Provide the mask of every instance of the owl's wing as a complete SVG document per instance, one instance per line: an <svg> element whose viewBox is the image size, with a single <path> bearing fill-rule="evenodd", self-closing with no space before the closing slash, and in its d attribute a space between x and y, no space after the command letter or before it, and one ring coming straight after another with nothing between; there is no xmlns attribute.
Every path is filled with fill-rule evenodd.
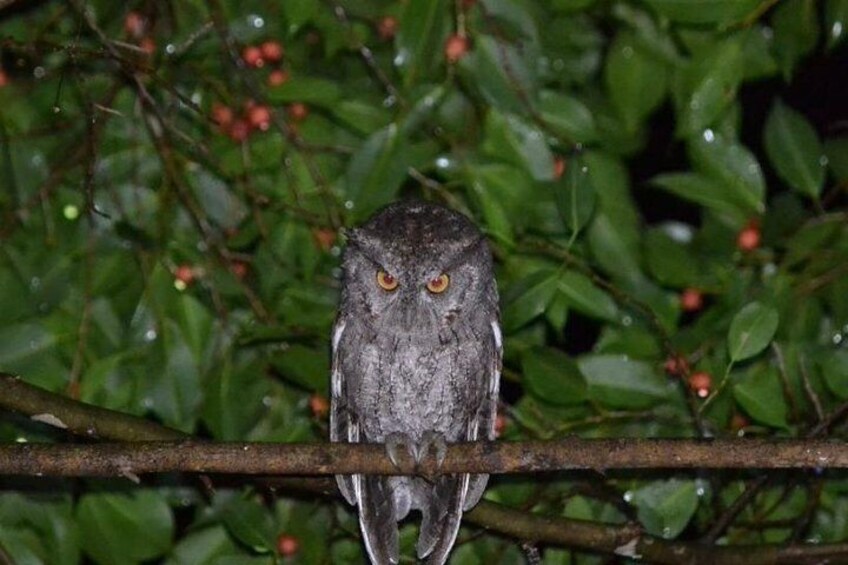
<svg viewBox="0 0 848 565"><path fill-rule="evenodd" d="M482 439L490 441L495 439L495 431L503 350L503 340L498 319L495 317L490 323L491 332L489 341L487 345L491 348L488 354L488 369L484 376L485 391L481 406L475 418L469 423L468 441ZM488 474L470 475L467 495L464 502L464 510L468 510L476 505L484 492L488 479Z"/></svg>
<svg viewBox="0 0 848 565"><path fill-rule="evenodd" d="M330 425L330 442L345 442L349 443L358 442L359 438L359 427L352 413L348 408L348 399L341 363L340 345L345 327L345 319L339 318L335 323L332 334L331 392ZM355 480L358 476L344 475L336 475L336 481L341 492L349 504L356 505L358 498L355 487Z"/></svg>

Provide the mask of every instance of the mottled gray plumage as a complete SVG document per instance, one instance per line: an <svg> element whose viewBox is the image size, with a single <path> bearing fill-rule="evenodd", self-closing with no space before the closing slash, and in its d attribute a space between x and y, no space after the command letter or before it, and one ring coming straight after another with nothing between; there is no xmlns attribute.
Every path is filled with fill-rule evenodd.
<svg viewBox="0 0 848 565"><path fill-rule="evenodd" d="M350 232L344 258L341 302L333 333L332 386L330 434L332 442L386 442L390 457L401 446L420 461L429 453L439 456L446 442L493 440L502 350L497 294L490 251L480 231L464 216L440 206L417 202L399 202L380 210L364 226ZM435 564L445 563L458 532L462 512L477 504L487 483L488 475L442 475L429 482L421 477L336 476L340 489L349 503L358 506L364 543L373 564L398 563L398 522L413 508L423 513L417 548L418 557ZM427 283L444 274L450 278L446 289L438 294L428 290ZM398 287L388 291L378 284L377 273L381 271L393 277Z"/></svg>

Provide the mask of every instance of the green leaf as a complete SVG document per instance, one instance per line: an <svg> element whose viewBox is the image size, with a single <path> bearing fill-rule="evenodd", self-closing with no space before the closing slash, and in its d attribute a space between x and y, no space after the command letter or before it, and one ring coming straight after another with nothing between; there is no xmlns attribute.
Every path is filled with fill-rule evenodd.
<svg viewBox="0 0 848 565"><path fill-rule="evenodd" d="M775 8L772 14L771 21L773 32L773 47L776 57L780 63L785 78L789 79L797 64L816 47L820 33L818 19L818 3L810 0L783 0Z"/></svg>
<svg viewBox="0 0 848 565"><path fill-rule="evenodd" d="M618 322L618 309L612 298L604 291L596 287L588 277L573 271L569 271L562 274L559 280L557 288L565 298L568 305L586 315L603 320L614 322Z"/></svg>
<svg viewBox="0 0 848 565"><path fill-rule="evenodd" d="M329 358L323 351L295 343L283 351L272 356L271 363L282 375L286 379L310 391L315 391L326 395L328 392Z"/></svg>
<svg viewBox="0 0 848 565"><path fill-rule="evenodd" d="M540 102L539 107L541 119L556 133L572 142L585 144L594 142L598 139L598 135L591 110L577 98L561 93L549 90L542 90L540 94Z"/></svg>
<svg viewBox="0 0 848 565"><path fill-rule="evenodd" d="M665 481L656 481L649 484L632 492L631 503L637 507L639 520L648 533L668 539L674 539L684 530L696 512L698 505L698 495L695 481L689 480L672 479Z"/></svg>
<svg viewBox="0 0 848 565"><path fill-rule="evenodd" d="M699 133L704 128L714 124L735 99L736 92L743 75L743 48L739 36L731 36L699 51L691 61L677 70L674 87L677 121L676 133L681 137L689 137Z"/></svg>
<svg viewBox="0 0 848 565"><path fill-rule="evenodd" d="M555 199L560 216L569 232L576 235L586 224L590 219L595 208L595 192L587 166L578 155L566 161L566 171L562 178L553 184Z"/></svg>
<svg viewBox="0 0 848 565"><path fill-rule="evenodd" d="M577 362L588 384L588 398L610 408L633 409L644 409L656 405L668 396L668 387L665 379L647 363L630 359L626 356L614 355L586 355Z"/></svg>
<svg viewBox="0 0 848 565"><path fill-rule="evenodd" d="M334 105L342 99L342 90L336 82L320 78L305 76L299 76L294 80L290 80L279 86L267 89L267 96L269 101L275 104L280 104L298 102L333 109Z"/></svg>
<svg viewBox="0 0 848 565"><path fill-rule="evenodd" d="M753 154L741 144L730 139L718 132L708 129L689 140L688 147L691 161L698 170L727 187L726 197L750 215L762 214L765 209L764 201L766 189L765 182L759 163Z"/></svg>
<svg viewBox="0 0 848 565"><path fill-rule="evenodd" d="M749 217L748 211L740 206L730 186L721 181L700 173L663 173L650 179L651 184L655 185L677 196L725 215L735 224L742 225Z"/></svg>
<svg viewBox="0 0 848 565"><path fill-rule="evenodd" d="M394 199L407 173L409 162L407 143L397 124L390 124L386 127L376 131L350 159L346 174L347 195L352 203L355 217L361 222L378 208Z"/></svg>
<svg viewBox="0 0 848 565"><path fill-rule="evenodd" d="M761 0L646 0L646 3L658 13L674 21L689 24L708 24L725 26L741 20L760 5Z"/></svg>
<svg viewBox="0 0 848 565"><path fill-rule="evenodd" d="M844 136L827 139L824 143L824 149L829 167L836 179L841 182L848 181L848 136Z"/></svg>
<svg viewBox="0 0 848 565"><path fill-rule="evenodd" d="M779 376L776 370L771 368L758 371L733 386L733 396L742 408L756 421L771 427L783 428L787 426L786 418L787 408Z"/></svg>
<svg viewBox="0 0 848 565"><path fill-rule="evenodd" d="M504 327L507 332L513 331L542 315L553 298L559 282L559 276L557 271L552 269L545 269L528 276L509 289L508 293L505 297L505 306L503 311Z"/></svg>
<svg viewBox="0 0 848 565"><path fill-rule="evenodd" d="M604 70L605 84L610 100L624 123L626 129L634 133L646 118L661 104L666 95L668 73L665 65L645 49L632 32L621 32L616 36L609 49Z"/></svg>
<svg viewBox="0 0 848 565"><path fill-rule="evenodd" d="M646 261L648 269L653 277L661 284L680 288L695 285L700 275L697 261L693 261L693 250L688 246L676 240L659 228L648 231L643 241Z"/></svg>
<svg viewBox="0 0 848 565"><path fill-rule="evenodd" d="M521 196L529 189L529 184L526 176L518 169L510 165L502 164L488 164L469 167L466 184L470 187L475 199L479 204L485 223L485 230L501 241L511 246L514 241L514 224L521 225L522 221L521 215L515 213L523 208Z"/></svg>
<svg viewBox="0 0 848 565"><path fill-rule="evenodd" d="M752 302L743 307L734 317L731 323L728 335L728 345L731 361L736 362L744 360L756 355L766 348L772 340L778 327L778 313L773 307L763 305L758 302Z"/></svg>
<svg viewBox="0 0 848 565"><path fill-rule="evenodd" d="M848 350L844 349L839 349L828 354L821 363L823 377L830 391L843 400L848 399Z"/></svg>
<svg viewBox="0 0 848 565"><path fill-rule="evenodd" d="M151 560L161 556L169 549L174 531L174 522L172 514L162 494L149 490L136 490L131 494L109 493L91 493L83 495L77 506L77 515L84 552L100 565L120 565Z"/></svg>
<svg viewBox="0 0 848 565"><path fill-rule="evenodd" d="M237 552L237 547L222 526L213 526L189 532L174 547L165 565L180 565L189 563L200 564L219 563L216 559L228 554L232 555Z"/></svg>
<svg viewBox="0 0 848 565"><path fill-rule="evenodd" d="M227 501L222 511L222 516L223 523L227 530L234 538L254 551L264 553L274 551L275 532L272 518L269 512L256 500L234 496L231 500Z"/></svg>
<svg viewBox="0 0 848 565"><path fill-rule="evenodd" d="M433 0L425 2L410 2L405 4L399 20L396 41L396 49L395 64L399 67L404 78L404 85L408 87L423 82L435 66L437 60L441 60L443 43L448 33L451 12L447 0Z"/></svg>
<svg viewBox="0 0 848 565"><path fill-rule="evenodd" d="M522 356L522 374L528 391L541 401L555 405L566 406L581 404L586 399L586 382L577 365L570 357L559 351L551 348L540 348L527 351Z"/></svg>
<svg viewBox="0 0 848 565"><path fill-rule="evenodd" d="M516 47L492 36L476 35L473 50L459 61L459 69L462 75L473 88L478 89L480 94L492 107L504 112L527 113L527 103L535 106L535 99L522 100L522 93L526 96L535 96L536 80L532 67L525 61Z"/></svg>
<svg viewBox="0 0 848 565"><path fill-rule="evenodd" d="M553 181L554 169L554 158L541 131L534 125L513 114L505 114L492 110L487 117L485 124L485 137L482 148L485 153L516 165L527 171L533 179L540 181Z"/></svg>
<svg viewBox="0 0 848 565"><path fill-rule="evenodd" d="M824 182L824 166L826 161L821 143L814 129L802 115L778 101L772 108L764 127L764 145L771 164L777 173L790 187L803 194L814 199L818 199Z"/></svg>

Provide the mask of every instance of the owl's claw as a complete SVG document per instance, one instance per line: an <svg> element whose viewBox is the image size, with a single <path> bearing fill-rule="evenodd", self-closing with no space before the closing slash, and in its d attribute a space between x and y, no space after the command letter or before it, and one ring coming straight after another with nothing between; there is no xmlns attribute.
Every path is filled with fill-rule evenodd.
<svg viewBox="0 0 848 565"><path fill-rule="evenodd" d="M410 437L405 434L396 432L386 435L385 442L386 452L393 465L398 469L400 469L398 454L400 448L404 448L409 455L418 463L415 445Z"/></svg>
<svg viewBox="0 0 848 565"><path fill-rule="evenodd" d="M431 447L435 449L435 455L437 467L441 467L445 459L447 451L447 444L443 435L437 432L426 432L423 436L421 441L418 446L416 457L416 462L420 464L427 456Z"/></svg>

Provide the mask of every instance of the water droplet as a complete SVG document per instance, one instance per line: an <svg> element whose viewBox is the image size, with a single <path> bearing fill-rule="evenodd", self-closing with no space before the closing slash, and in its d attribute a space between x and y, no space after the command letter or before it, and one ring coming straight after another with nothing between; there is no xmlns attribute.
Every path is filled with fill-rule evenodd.
<svg viewBox="0 0 848 565"><path fill-rule="evenodd" d="M837 38L841 36L843 32L843 26L841 22L834 22L831 28L831 38Z"/></svg>
<svg viewBox="0 0 848 565"><path fill-rule="evenodd" d="M698 110L700 107L700 103L696 100L692 100L689 105L690 109L694 111Z"/></svg>
<svg viewBox="0 0 848 565"><path fill-rule="evenodd" d="M38 346L38 342L37 344L36 340L30 340L28 345L31 350L36 350Z"/></svg>
<svg viewBox="0 0 848 565"><path fill-rule="evenodd" d="M629 46L625 46L622 50L622 55L626 58L630 58L633 56L634 52L633 48Z"/></svg>
<svg viewBox="0 0 848 565"><path fill-rule="evenodd" d="M405 51L399 51L393 60L393 64L397 67L400 67L404 65L407 59Z"/></svg>
<svg viewBox="0 0 848 565"><path fill-rule="evenodd" d="M53 113L55 113L57 114L61 112L61 108L59 106L55 106L55 104L52 108Z"/></svg>
<svg viewBox="0 0 848 565"><path fill-rule="evenodd" d="M450 164L450 162L448 158L444 157L440 157L436 159L436 166L443 169L447 168Z"/></svg>
<svg viewBox="0 0 848 565"><path fill-rule="evenodd" d="M175 279L173 284L174 284L175 289L181 292L186 290L187 289L187 285L184 281L179 279Z"/></svg>
<svg viewBox="0 0 848 565"><path fill-rule="evenodd" d="M665 538L670 538L671 536L671 531L670 527L664 527L662 531L662 536Z"/></svg>
<svg viewBox="0 0 848 565"><path fill-rule="evenodd" d="M389 108L394 106L396 102L396 98L395 97L390 95L385 98L382 103L383 107Z"/></svg>
<svg viewBox="0 0 848 565"><path fill-rule="evenodd" d="M623 495L623 500L626 502L630 503L633 499L633 493L630 491L626 491Z"/></svg>
<svg viewBox="0 0 848 565"><path fill-rule="evenodd" d="M353 209L354 205L353 201L352 200L348 200L344 202L344 205L345 209L349 210Z"/></svg>
<svg viewBox="0 0 848 565"><path fill-rule="evenodd" d="M763 275L767 277L774 276L778 272L777 266L773 263L768 263L763 266L762 271Z"/></svg>
<svg viewBox="0 0 848 565"><path fill-rule="evenodd" d="M696 489L696 495L699 497L701 497L705 495L706 491L704 487L700 486L699 485Z"/></svg>
<svg viewBox="0 0 848 565"><path fill-rule="evenodd" d="M832 340L833 344L836 345L840 345L843 340L843 334L839 333L837 333L833 335Z"/></svg>
<svg viewBox="0 0 848 565"><path fill-rule="evenodd" d="M625 326L629 326L632 325L633 321L631 317L632 316L626 315L621 318L621 324Z"/></svg>
<svg viewBox="0 0 848 565"><path fill-rule="evenodd" d="M828 165L829 161L827 157L828 156L823 155L819 157L819 162L820 166L825 167Z"/></svg>
<svg viewBox="0 0 848 565"><path fill-rule="evenodd" d="M153 399L149 397L144 397L141 402L143 407L147 409L152 408L154 403L153 404Z"/></svg>
<svg viewBox="0 0 848 565"><path fill-rule="evenodd" d="M715 140L715 135L712 129L706 128L703 133L703 137L706 142L711 143Z"/></svg>
<svg viewBox="0 0 848 565"><path fill-rule="evenodd" d="M149 329L145 332L144 337L146 341L153 341L157 338L157 334L156 330L151 328L152 329Z"/></svg>
<svg viewBox="0 0 848 565"><path fill-rule="evenodd" d="M250 24L254 27L258 29L264 27L265 23L264 19L260 16L256 15L248 16Z"/></svg>
<svg viewBox="0 0 848 565"><path fill-rule="evenodd" d="M38 277L32 277L30 281L30 290L34 292L38 290L40 288L41 284L41 279Z"/></svg>
<svg viewBox="0 0 848 565"><path fill-rule="evenodd" d="M202 102L203 98L202 93L199 91L195 91L191 96L191 100L194 104L198 105Z"/></svg>
<svg viewBox="0 0 848 565"><path fill-rule="evenodd" d="M28 441L28 439L24 436L19 436L15 438L16 443L27 443Z"/></svg>
<svg viewBox="0 0 848 565"><path fill-rule="evenodd" d="M176 46L173 44L170 44L170 43L166 45L165 50L167 54L174 54L176 51Z"/></svg>
<svg viewBox="0 0 848 565"><path fill-rule="evenodd" d="M36 66L33 70L33 74L34 78L39 79L43 78L46 74L46 70L41 66Z"/></svg>
<svg viewBox="0 0 848 565"><path fill-rule="evenodd" d="M271 407L273 404L273 399L271 396L267 395L262 398L262 404L266 407Z"/></svg>
<svg viewBox="0 0 848 565"><path fill-rule="evenodd" d="M63 209L63 214L66 219L70 221L76 220L79 216L80 212L78 207L72 204L67 204Z"/></svg>
<svg viewBox="0 0 848 565"><path fill-rule="evenodd" d="M588 173L588 167L584 165L584 166L581 167L581 173L586 174Z"/></svg>

